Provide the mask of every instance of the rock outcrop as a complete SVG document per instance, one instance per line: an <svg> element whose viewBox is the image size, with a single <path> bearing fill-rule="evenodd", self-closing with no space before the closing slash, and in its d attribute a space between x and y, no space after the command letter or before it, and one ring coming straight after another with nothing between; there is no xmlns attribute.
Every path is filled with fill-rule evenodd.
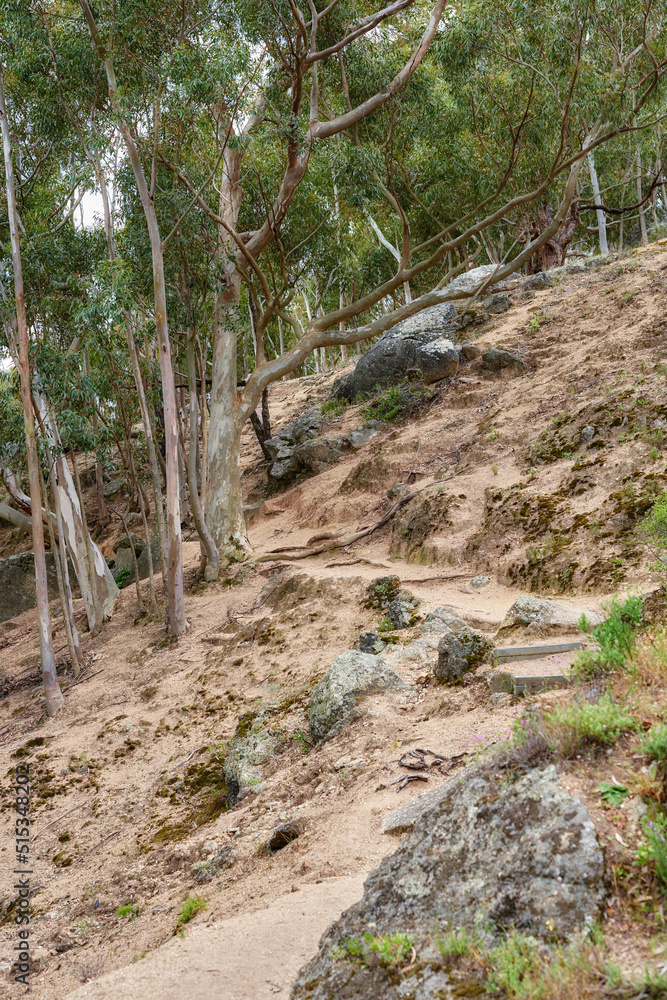
<svg viewBox="0 0 667 1000"><path fill-rule="evenodd" d="M577 632L583 612L579 609L560 604L554 601L538 598L532 595L524 595L517 599L507 613L497 633L498 638L517 633L539 636L569 631ZM598 613L586 611L586 618L592 624L597 624L603 619Z"/></svg>
<svg viewBox="0 0 667 1000"><path fill-rule="evenodd" d="M460 680L464 674L482 664L493 650L494 645L483 633L468 626L464 625L444 630L438 644L438 660L435 670L436 676L445 683L454 683Z"/></svg>
<svg viewBox="0 0 667 1000"><path fill-rule="evenodd" d="M560 789L555 767L533 770L512 784L482 768L445 786L440 800L421 817L395 853L384 860L365 882L364 896L325 932L317 955L298 974L291 1000L329 1000L333 997L349 997L358 1000L403 1000L408 997L430 1000L466 995L437 946L441 936L449 928L465 928L471 934L503 935L512 927L545 942L558 941L597 921L605 899L604 860L586 807ZM415 947L408 978L378 963L373 965L357 960L349 942L363 941L363 934L379 935L408 934Z"/></svg>
<svg viewBox="0 0 667 1000"><path fill-rule="evenodd" d="M336 733L359 714L358 703L364 697L370 694L388 690L397 690L405 685L393 669L387 666L380 657L355 650L348 650L336 659L320 682L313 688L309 700L308 715L310 729L314 740L318 742Z"/></svg>
<svg viewBox="0 0 667 1000"><path fill-rule="evenodd" d="M0 561L0 622L9 620L27 610L36 606L35 576L34 557L33 552L23 552ZM58 596L58 592L54 558L51 553L46 553L48 587L50 600ZM70 564L70 573L74 584L73 569Z"/></svg>
<svg viewBox="0 0 667 1000"><path fill-rule="evenodd" d="M224 773L228 797L228 802L231 807L249 794L259 791L261 780L260 767L271 759L278 744L278 739L267 731L260 723L256 723L252 730L244 736L235 737L231 742L224 763Z"/></svg>

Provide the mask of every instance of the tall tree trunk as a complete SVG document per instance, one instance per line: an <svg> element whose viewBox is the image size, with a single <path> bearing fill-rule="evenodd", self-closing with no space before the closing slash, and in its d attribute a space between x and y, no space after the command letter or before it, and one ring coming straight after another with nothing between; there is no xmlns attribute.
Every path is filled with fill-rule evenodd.
<svg viewBox="0 0 667 1000"><path fill-rule="evenodd" d="M184 606L181 519L179 500L178 445L179 440L175 385L173 377L167 315L163 252L153 193L149 188L138 151L130 130L125 121L119 97L112 57L106 48L97 28L88 0L79 0L94 44L105 70L110 101L129 157L137 189L144 211L151 249L153 273L154 316L161 374L165 432L166 495L168 548L165 587L167 599L169 630L176 637L188 629ZM155 107L154 114L157 122L159 113Z"/></svg>
<svg viewBox="0 0 667 1000"><path fill-rule="evenodd" d="M3 68L0 63L0 125L2 132L8 210L16 306L20 382L29 475L31 504L35 515L32 519L37 608L39 627L41 663L48 715L55 715L63 705L63 698L57 678L52 641L43 527L40 515L42 500L39 479L39 462L36 445L35 424L31 392L29 361L27 321L25 306L19 231L19 224L14 183L11 143L5 97Z"/></svg>
<svg viewBox="0 0 667 1000"><path fill-rule="evenodd" d="M207 526L203 508L197 488L197 472L196 465L199 430L198 398L196 370L195 335L193 331L188 331L186 353L189 394L189 445L187 459L187 474L191 507L195 524L206 561L203 578L208 581L217 580L219 573L219 559L217 547Z"/></svg>
<svg viewBox="0 0 667 1000"><path fill-rule="evenodd" d="M639 218L640 236L642 244L648 244L648 236L646 226L644 208L641 203L643 198L642 183L642 164L641 153L638 149L636 159L637 164L636 181L638 202L640 203L638 209Z"/></svg>
<svg viewBox="0 0 667 1000"><path fill-rule="evenodd" d="M599 243L600 254L604 255L608 255L608 246L606 226L606 219L604 211L600 208L596 212L598 225ZM588 153L588 160L589 170L594 199L594 204L601 207L602 203L597 173L595 165L593 152Z"/></svg>

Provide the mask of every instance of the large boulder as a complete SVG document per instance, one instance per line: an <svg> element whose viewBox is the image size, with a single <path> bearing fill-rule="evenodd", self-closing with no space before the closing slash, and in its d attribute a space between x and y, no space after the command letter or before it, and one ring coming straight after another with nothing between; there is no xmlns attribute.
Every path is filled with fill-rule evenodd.
<svg viewBox="0 0 667 1000"><path fill-rule="evenodd" d="M357 706L360 699L370 694L388 690L397 690L405 685L393 669L387 666L379 656L360 652L356 650L348 650L336 659L320 682L313 688L309 700L308 714L311 733L315 741L319 741L338 732L359 713Z"/></svg>
<svg viewBox="0 0 667 1000"><path fill-rule="evenodd" d="M597 624L603 619L598 613L589 611L583 612L579 609L530 595L523 595L517 599L508 611L497 633L497 638L518 633L532 634L538 636L568 632L575 632L579 630L579 623L584 612L590 624Z"/></svg>
<svg viewBox="0 0 667 1000"><path fill-rule="evenodd" d="M460 326L457 320L458 312L453 303L446 302L428 308L414 316L400 322L384 333L373 347L360 357L353 372L348 376L335 381L332 392L333 398L353 401L356 397L370 394L379 387L383 389L402 382L411 373L422 375L418 354L419 348L433 341L437 341L456 332Z"/></svg>
<svg viewBox="0 0 667 1000"><path fill-rule="evenodd" d="M591 928L601 913L606 893L602 852L585 806L560 788L554 766L533 770L512 784L496 770L467 772L462 780L448 784L438 802L420 817L395 854L385 859L366 881L363 898L343 914L323 935L317 955L298 973L291 1000L324 1000L347 997L357 1000L450 1000L457 996L479 995L479 983L463 983L437 948L449 928L489 935L490 942L503 938L511 927L547 942L564 940L582 928ZM414 945L409 978L377 962L361 962L355 955L357 941L362 948L365 934L371 939L394 934L408 934Z"/></svg>
<svg viewBox="0 0 667 1000"><path fill-rule="evenodd" d="M344 442L341 436L306 441L295 448L294 456L299 468L303 468L311 472L317 473L336 461L342 456Z"/></svg>
<svg viewBox="0 0 667 1000"><path fill-rule="evenodd" d="M0 560L0 622L9 620L27 610L36 606L34 555L31 551L13 555L4 560ZM55 564L53 554L49 552L46 556L47 576L50 600L58 596L58 591ZM70 573L74 584L73 568L70 563Z"/></svg>
<svg viewBox="0 0 667 1000"><path fill-rule="evenodd" d="M466 625L444 629L438 644L438 659L435 671L436 676L445 683L454 683L460 680L463 675L483 663L493 650L494 644L481 632Z"/></svg>

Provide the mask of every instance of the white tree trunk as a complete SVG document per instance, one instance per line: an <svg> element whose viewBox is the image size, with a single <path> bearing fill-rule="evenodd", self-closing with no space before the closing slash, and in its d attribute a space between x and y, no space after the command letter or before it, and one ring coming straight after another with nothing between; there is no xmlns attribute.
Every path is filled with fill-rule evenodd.
<svg viewBox="0 0 667 1000"><path fill-rule="evenodd" d="M608 255L608 247L605 212L599 208L596 212L598 225L599 243L600 253L604 255ZM594 199L594 205L601 206L602 202L597 174L594 159L593 152L588 153L588 163Z"/></svg>

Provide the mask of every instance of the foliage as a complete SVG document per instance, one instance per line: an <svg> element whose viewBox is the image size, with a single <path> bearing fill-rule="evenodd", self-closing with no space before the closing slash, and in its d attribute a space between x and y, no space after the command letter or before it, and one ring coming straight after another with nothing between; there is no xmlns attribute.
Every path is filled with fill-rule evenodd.
<svg viewBox="0 0 667 1000"><path fill-rule="evenodd" d="M616 806L621 804L622 802L630 793L627 787L617 784L611 784L607 782L601 782L599 786L601 798L604 803L611 806Z"/></svg>
<svg viewBox="0 0 667 1000"><path fill-rule="evenodd" d="M583 614L579 624L582 631L593 639L596 644L594 648L583 650L576 656L573 665L573 675L583 678L623 669L636 648L636 634L642 623L642 601L640 596L629 596L625 601L611 600L605 607L608 616L599 624L592 626Z"/></svg>
<svg viewBox="0 0 667 1000"><path fill-rule="evenodd" d="M184 901L180 908L179 918L177 922L177 928L189 922L199 912L208 908L208 900L198 896L191 896Z"/></svg>
<svg viewBox="0 0 667 1000"><path fill-rule="evenodd" d="M137 903L130 903L119 906L115 911L115 915L119 917L128 917L132 919L136 918L139 914L140 911Z"/></svg>
<svg viewBox="0 0 667 1000"><path fill-rule="evenodd" d="M406 934L398 933L387 935L367 932L360 938L349 938L337 946L336 956L357 962L368 967L381 967L393 970L407 963L412 953L413 947L412 938Z"/></svg>
<svg viewBox="0 0 667 1000"><path fill-rule="evenodd" d="M574 757L583 750L600 746L612 746L624 732L637 729L639 724L637 719L623 706L614 701L610 694L605 694L596 704L581 700L575 700L571 704L557 707L544 715L543 722L545 732L553 750L566 758Z"/></svg>
<svg viewBox="0 0 667 1000"><path fill-rule="evenodd" d="M654 557L655 561L652 567L658 576L664 587L667 583L667 492L659 496L654 503L649 513L640 524L636 531Z"/></svg>
<svg viewBox="0 0 667 1000"><path fill-rule="evenodd" d="M651 819L644 819L642 825L646 843L639 848L637 861L639 865L649 864L653 871L663 891L667 893L667 816L663 813L655 812Z"/></svg>
<svg viewBox="0 0 667 1000"><path fill-rule="evenodd" d="M654 725L649 729L641 743L640 748L642 753L661 763L667 763L667 725Z"/></svg>
<svg viewBox="0 0 667 1000"><path fill-rule="evenodd" d="M427 402L431 400L431 394L421 382L410 382L406 379L404 383L390 387L376 397L365 407L364 414L369 419L376 419L394 423L411 419L421 411Z"/></svg>
<svg viewBox="0 0 667 1000"><path fill-rule="evenodd" d="M333 418L342 415L349 404L349 401L345 399L332 399L325 400L321 405L320 410L322 414Z"/></svg>

